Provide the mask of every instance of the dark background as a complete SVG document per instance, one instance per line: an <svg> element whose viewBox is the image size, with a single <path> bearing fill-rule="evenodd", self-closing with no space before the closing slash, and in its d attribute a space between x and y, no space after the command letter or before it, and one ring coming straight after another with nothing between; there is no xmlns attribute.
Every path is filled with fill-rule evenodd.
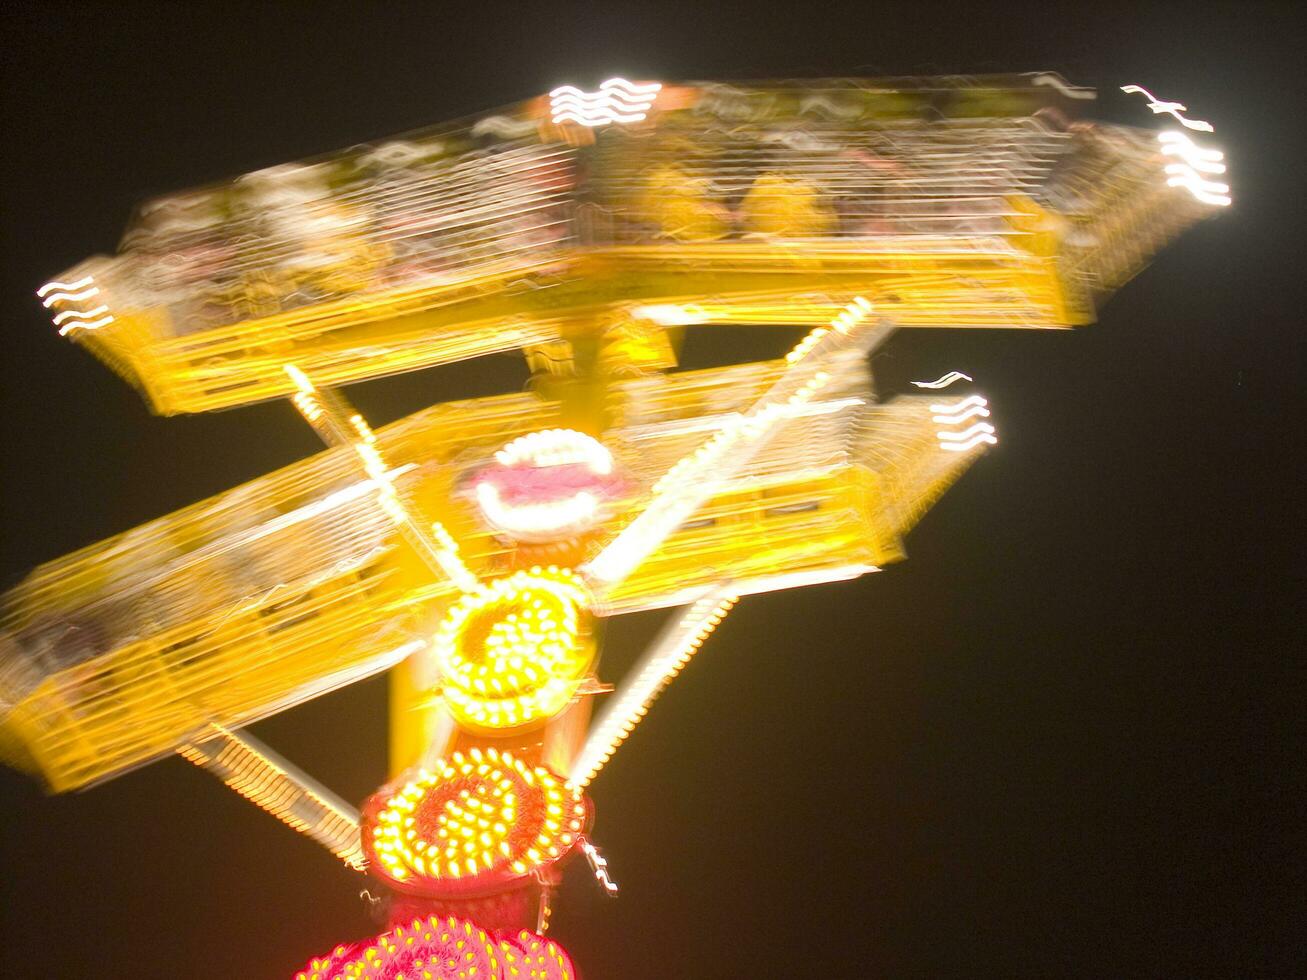
<svg viewBox="0 0 1307 980"><path fill-rule="evenodd" d="M32 566L317 451L315 437L285 402L170 420L150 416L134 392L53 330L33 290L87 254L112 251L135 200L532 96L566 81L590 86L611 75L663 79L1052 70L1105 93L1096 113L1152 126L1150 114L1114 89L1135 81L1211 120L1231 160L1235 207L1180 238L1103 310L1100 324L1073 332L901 333L875 364L887 389L959 367L991 397L1002 441L932 510L908 541L912 560L858 581L745 599L596 782L597 831L623 895L607 902L581 867L572 869L552 930L589 978L1273 976L1303 970L1303 763L1293 728L1303 711L1299 481L1290 477L1304 444L1290 396L1302 386L1300 155L1288 148L1303 120L1303 32L1288 6L1170 7L818 4L341 6L10 5L5 15L3 178L3 580L7 588ZM370 932L354 875L199 771L174 758L82 794L50 798L19 774L1 772L3 976L287 977L311 955ZM362 799L384 775L384 679L375 678L256 726L253 731L351 799ZM378 425L433 401L515 389L526 375L519 359L501 356L357 386L349 393ZM695 366L780 353L785 337L723 333L691 337L685 360ZM658 624L651 615L614 624L607 670L633 655Z"/></svg>

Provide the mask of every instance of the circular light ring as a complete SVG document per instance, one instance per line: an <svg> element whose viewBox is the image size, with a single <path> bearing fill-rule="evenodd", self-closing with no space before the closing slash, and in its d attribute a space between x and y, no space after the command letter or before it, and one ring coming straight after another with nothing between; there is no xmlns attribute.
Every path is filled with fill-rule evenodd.
<svg viewBox="0 0 1307 980"><path fill-rule="evenodd" d="M601 521L604 504L617 494L622 482L613 474L613 459L609 450L593 437L572 429L550 429L529 433L510 442L495 454L495 463L474 474L473 493L484 518L492 527L519 541L542 542L583 532Z"/></svg>
<svg viewBox="0 0 1307 980"><path fill-rule="evenodd" d="M589 818L588 804L581 792L544 767L530 767L508 753L474 747L466 754L455 752L432 772L423 772L402 787L374 801L365 811L362 838L372 872L402 890L437 897L458 897L491 894L516 884L562 860L578 842Z"/></svg>
<svg viewBox="0 0 1307 980"><path fill-rule="evenodd" d="M575 970L567 953L555 943L527 930L514 934L488 932L458 917L432 916L418 919L380 935L373 940L336 947L328 957L315 958L296 976L296 980L395 980L400 977L426 977L437 980L575 980Z"/></svg>
<svg viewBox="0 0 1307 980"><path fill-rule="evenodd" d="M554 567L533 567L487 584L466 595L451 607L437 632L432 650L442 677L442 695L456 720L472 729L500 731L530 725L551 717L567 705L593 658L593 649L582 620L591 600L588 591L576 573Z"/></svg>

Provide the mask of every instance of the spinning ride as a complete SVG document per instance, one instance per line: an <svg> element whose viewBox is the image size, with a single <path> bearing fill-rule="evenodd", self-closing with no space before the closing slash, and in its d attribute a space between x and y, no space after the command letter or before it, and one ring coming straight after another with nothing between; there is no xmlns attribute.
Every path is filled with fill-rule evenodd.
<svg viewBox="0 0 1307 980"><path fill-rule="evenodd" d="M310 962L302 976L572 976L569 957L541 935L563 863L583 852L606 890L616 890L590 837L594 810L584 790L720 620L744 595L856 577L903 557L902 538L937 497L997 439L986 403L957 371L885 401L873 396L868 357L897 327L1070 327L1090 322L1099 304L1176 232L1229 202L1221 153L1201 144L1211 126L1131 85L1174 127L1158 131L1079 120L1095 93L1040 75L731 85L609 81L592 93L568 86L504 111L152 201L138 209L117 256L87 259L38 291L57 328L137 387L157 413L199 412L287 396L328 446L318 455L38 568L8 595L0 647L0 754L58 791L82 788L177 752L385 887L385 932ZM392 672L390 780L357 810L240 729L253 721L385 669ZM438 404L374 432L338 388L354 381L519 349L533 372L529 392ZM810 327L803 340L780 360L672 373L684 330L727 325ZM615 689L599 681L598 618L673 606L664 632Z"/></svg>

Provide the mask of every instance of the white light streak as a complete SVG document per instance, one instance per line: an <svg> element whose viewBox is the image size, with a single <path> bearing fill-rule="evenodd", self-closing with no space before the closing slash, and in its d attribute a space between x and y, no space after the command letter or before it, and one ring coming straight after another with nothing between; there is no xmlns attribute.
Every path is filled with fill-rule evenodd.
<svg viewBox="0 0 1307 980"><path fill-rule="evenodd" d="M1214 132L1213 128L1210 123L1200 120L1191 120L1186 118L1181 114L1188 109L1184 104L1178 102L1158 100L1153 94L1143 87L1134 84L1121 87L1121 91L1130 94L1142 94L1149 100L1147 107L1155 114L1163 113L1172 115L1181 125L1193 130L1205 132Z"/></svg>
<svg viewBox="0 0 1307 980"><path fill-rule="evenodd" d="M851 564L741 579L731 583L740 596L787 590L854 579L865 574L882 571L879 566L864 563ZM693 586L660 594L651 601L626 602L609 605L599 603L594 608L596 614L605 617L638 610L665 609L694 602L703 596L703 586Z"/></svg>
<svg viewBox="0 0 1307 980"><path fill-rule="evenodd" d="M586 127L596 127L616 122L623 123L638 122L645 119L662 85L656 83L639 85L618 77L603 82L597 92L589 93L568 84L550 91L552 120L555 124L573 122Z"/></svg>
<svg viewBox="0 0 1307 980"><path fill-rule="evenodd" d="M933 422L942 424L955 425L974 417L987 418L992 413L986 408L979 405L973 405L956 415L936 415L931 418Z"/></svg>
<svg viewBox="0 0 1307 980"><path fill-rule="evenodd" d="M46 296L42 305L47 309L57 302L78 302L99 295L100 291L98 287L92 287L80 292L57 292Z"/></svg>
<svg viewBox="0 0 1307 980"><path fill-rule="evenodd" d="M978 434L993 434L996 430L991 424L982 422L974 425L965 431L960 433L941 431L936 434L941 443L955 443L970 440Z"/></svg>
<svg viewBox="0 0 1307 980"><path fill-rule="evenodd" d="M354 452L363 470L375 483L379 492L377 502L401 533L428 566L448 576L459 589L465 592L475 589L479 581L459 556L457 544L444 526L437 522L427 530L418 525L403 504L395 487L393 476L396 471L389 469L376 445L376 437L360 414L352 412L346 417L345 399L335 392L329 403L306 374L294 364L284 364L283 369L299 389L290 399L310 424L318 423L325 415L332 424L314 427L329 445L348 445ZM354 437L345 434L347 429L353 431Z"/></svg>
<svg viewBox="0 0 1307 980"><path fill-rule="evenodd" d="M631 315L636 318L648 320L659 325L666 326L693 325L705 322L706 314L700 307L693 305L656 304L632 308Z"/></svg>
<svg viewBox="0 0 1307 980"><path fill-rule="evenodd" d="M361 498L373 491L381 489L395 479L416 468L418 464L410 463L385 472L383 479L368 479L333 492L327 496L263 523L242 538L245 545L327 512L335 508Z"/></svg>
<svg viewBox="0 0 1307 980"><path fill-rule="evenodd" d="M533 134L536 130L538 124L532 120L516 120L508 116L498 115L479 120L472 126L472 135L480 136L487 133L504 138L517 139Z"/></svg>
<svg viewBox="0 0 1307 980"><path fill-rule="evenodd" d="M1035 76L1032 80L1032 84L1053 87L1068 98L1080 100L1093 100L1098 96L1094 91L1083 89L1074 89L1070 87L1058 75L1047 73L1042 73Z"/></svg>
<svg viewBox="0 0 1307 980"><path fill-rule="evenodd" d="M58 332L62 336L66 336L72 329L96 330L116 321L112 315L107 315L99 319L93 321L83 322L73 322L61 327Z"/></svg>
<svg viewBox="0 0 1307 980"><path fill-rule="evenodd" d="M941 443L940 448L944 450L959 452L967 451L974 448L979 445L983 444L996 445L998 441L996 437L991 433L978 434L974 439L964 443Z"/></svg>
<svg viewBox="0 0 1307 980"><path fill-rule="evenodd" d="M612 472L612 457L610 451L594 438L578 431L567 429L548 429L526 434L511 441L494 455L500 465L508 467L523 463L537 467L577 464L584 465L592 474L606 475Z"/></svg>
<svg viewBox="0 0 1307 980"><path fill-rule="evenodd" d="M302 393L311 394L315 393L316 388L304 372L296 366L291 364L287 364L283 366L285 371Z"/></svg>
<svg viewBox="0 0 1307 980"><path fill-rule="evenodd" d="M1158 142L1162 144L1162 154L1180 156L1185 164L1202 173L1215 174L1224 173L1227 168L1223 162L1224 154L1218 150L1201 147L1186 135L1176 131L1164 131L1158 135Z"/></svg>
<svg viewBox="0 0 1307 980"><path fill-rule="evenodd" d="M973 380L970 376L956 371L951 371L932 382L916 381L912 381L911 384L919 388L928 389L939 389L947 387L955 383L960 380L964 380L969 382Z"/></svg>
<svg viewBox="0 0 1307 980"><path fill-rule="evenodd" d="M892 325L882 323L870 330L865 323L873 305L859 296L826 326L814 328L786 357L788 367L770 389L743 415L725 425L695 450L681 459L655 483L650 504L581 570L591 579L610 586L621 581L666 539L698 507L717 493L741 470L778 430L778 422L789 414L792 407L810 402L831 378L821 367L829 356L851 346L845 338L862 324L857 345L865 349L892 333Z"/></svg>
<svg viewBox="0 0 1307 980"><path fill-rule="evenodd" d="M934 404L930 405L930 410L935 413L950 414L973 405L983 407L987 406L987 400L980 396L976 395L972 395L957 403L949 405L945 404Z"/></svg>
<svg viewBox="0 0 1307 980"><path fill-rule="evenodd" d="M70 319L84 320L90 320L94 318L99 317L108 312L108 306L102 305L92 310L85 312L74 310L70 310L59 313L53 317L53 321L54 325L58 326Z"/></svg>
<svg viewBox="0 0 1307 980"><path fill-rule="evenodd" d="M46 284L37 290L37 296L44 297L51 291L56 289L74 292L92 284L93 280L93 276L88 276L71 283L63 283L56 281L52 281Z"/></svg>
<svg viewBox="0 0 1307 980"><path fill-rule="evenodd" d="M653 701L691 659L707 637L737 601L736 592L726 587L711 591L694 602L661 633L597 720L571 767L569 783L584 789L646 714Z"/></svg>
<svg viewBox="0 0 1307 980"><path fill-rule="evenodd" d="M862 563L853 563L848 565L795 572L789 572L755 579L745 583L740 583L739 589L741 594L755 594L764 592L790 590L790 589L853 579L868 573L881 571L878 566Z"/></svg>
<svg viewBox="0 0 1307 980"><path fill-rule="evenodd" d="M608 863L595 845L585 838L580 838L579 844L596 878L604 889L608 896L615 897L618 893L619 889L617 885L610 877L607 869Z"/></svg>
<svg viewBox="0 0 1307 980"><path fill-rule="evenodd" d="M559 533L568 529L586 526L593 521L597 513L599 502L596 496L588 492L581 492L559 500L536 503L509 505L501 499L499 488L488 481L477 484L475 491L478 504L487 520L496 527L511 534L534 535L551 532Z"/></svg>
<svg viewBox="0 0 1307 980"><path fill-rule="evenodd" d="M359 812L324 786L247 734L210 724L208 737L178 749L179 754L194 764L208 770L230 788L290 827L328 848L351 867L361 871L367 864L359 840Z"/></svg>
<svg viewBox="0 0 1307 980"><path fill-rule="evenodd" d="M1188 164L1167 164L1164 171L1168 175L1167 186L1185 188L1200 202L1216 206L1228 206L1233 201L1229 195L1229 185L1205 179Z"/></svg>
<svg viewBox="0 0 1307 980"><path fill-rule="evenodd" d="M952 452L968 451L982 444L996 445L996 428L988 422L976 422L961 432L950 429L941 429L936 432L939 448ZM929 407L934 414L931 421L944 426L957 426L970 420L987 418L991 415L984 397L973 395L954 404L933 404Z"/></svg>

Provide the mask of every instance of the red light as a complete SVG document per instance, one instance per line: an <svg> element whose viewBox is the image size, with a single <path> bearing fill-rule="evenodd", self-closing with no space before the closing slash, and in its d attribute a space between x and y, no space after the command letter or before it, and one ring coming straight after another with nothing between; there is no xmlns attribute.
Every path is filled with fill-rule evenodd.
<svg viewBox="0 0 1307 980"><path fill-rule="evenodd" d="M568 955L555 943L527 930L516 934L487 932L465 920L432 916L381 934L374 939L336 948L326 957L315 958L297 974L295 980L422 980L574 980L575 973Z"/></svg>

